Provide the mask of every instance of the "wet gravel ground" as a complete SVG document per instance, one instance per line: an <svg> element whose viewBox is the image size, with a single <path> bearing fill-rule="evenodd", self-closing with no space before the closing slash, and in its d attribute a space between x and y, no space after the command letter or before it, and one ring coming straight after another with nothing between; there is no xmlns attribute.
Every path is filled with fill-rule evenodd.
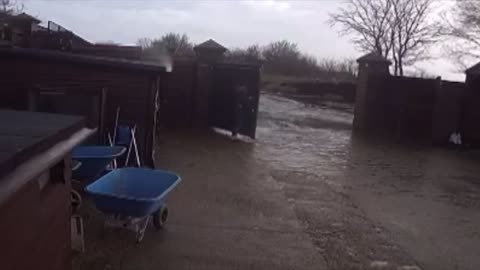
<svg viewBox="0 0 480 270"><path fill-rule="evenodd" d="M256 142L233 142L225 137L211 134L169 133L162 135L157 150L157 167L179 172L184 180L169 197L170 218L165 230L157 232L150 226L142 243L135 245L131 233L118 231L101 234L102 216L88 203L82 207L86 230L86 253L74 257L73 269L387 269L404 270L427 269L480 269L480 168L476 153L391 144L375 140L368 141L351 136L352 110L309 105L271 94L262 94Z"/></svg>
<svg viewBox="0 0 480 270"><path fill-rule="evenodd" d="M480 269L480 258L478 248L480 244L480 160L475 159L476 154L449 150L442 150L424 147L399 145L380 141L355 138L351 131L352 114L348 112L308 106L301 103L271 95L264 95L262 99L256 156L271 166L274 179L283 184L284 195L294 207L296 215L320 251L329 269Z"/></svg>

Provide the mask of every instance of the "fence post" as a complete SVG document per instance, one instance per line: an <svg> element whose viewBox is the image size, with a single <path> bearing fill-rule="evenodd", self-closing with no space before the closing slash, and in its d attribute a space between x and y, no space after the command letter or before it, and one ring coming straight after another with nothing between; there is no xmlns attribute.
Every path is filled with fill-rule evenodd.
<svg viewBox="0 0 480 270"><path fill-rule="evenodd" d="M441 119L443 114L442 101L444 100L442 88L442 79L440 76L435 79L435 83L434 106L432 118L432 143L441 143L445 139L442 133L442 126L446 120L445 119Z"/></svg>

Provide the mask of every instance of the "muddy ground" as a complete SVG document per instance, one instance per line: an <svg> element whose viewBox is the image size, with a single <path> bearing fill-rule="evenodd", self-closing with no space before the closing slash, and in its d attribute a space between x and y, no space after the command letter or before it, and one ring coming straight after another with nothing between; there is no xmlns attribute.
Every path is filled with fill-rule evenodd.
<svg viewBox="0 0 480 270"><path fill-rule="evenodd" d="M400 145L377 141L369 141L351 136L352 110L309 105L272 94L264 94L261 99L256 142L233 142L221 135L174 133L163 134L157 149L157 167L178 172L184 180L169 197L170 218L164 231L156 231L150 226L142 243L135 245L133 235L124 231L111 231L101 234L102 216L87 204L82 207L86 228L86 253L74 256L74 269L404 269L480 269L480 167L477 153Z"/></svg>

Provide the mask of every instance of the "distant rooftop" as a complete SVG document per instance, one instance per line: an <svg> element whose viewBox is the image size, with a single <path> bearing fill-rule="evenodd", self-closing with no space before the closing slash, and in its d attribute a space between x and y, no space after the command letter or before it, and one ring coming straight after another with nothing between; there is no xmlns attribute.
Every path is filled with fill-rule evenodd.
<svg viewBox="0 0 480 270"><path fill-rule="evenodd" d="M221 51L225 51L228 49L226 48L212 39L210 39L194 47L195 50L200 49L216 50Z"/></svg>
<svg viewBox="0 0 480 270"><path fill-rule="evenodd" d="M476 74L476 75L480 74L480 63L478 63L473 66L469 68L464 72L467 74Z"/></svg>
<svg viewBox="0 0 480 270"><path fill-rule="evenodd" d="M39 59L49 61L57 61L68 62L78 64L101 66L113 68L123 69L138 70L150 72L165 72L167 68L166 64L134 60L107 57L76 54L67 52L25 48L16 48L0 47L0 58L5 57L5 58L12 57L35 59Z"/></svg>
<svg viewBox="0 0 480 270"><path fill-rule="evenodd" d="M375 52L371 52L371 53L366 54L361 57L357 59L357 62L380 62L391 63L390 61L379 54Z"/></svg>
<svg viewBox="0 0 480 270"><path fill-rule="evenodd" d="M14 16L16 18L20 19L27 20L31 21L35 23L39 23L43 22L41 21L35 17L31 15L24 12L23 12L19 14Z"/></svg>
<svg viewBox="0 0 480 270"><path fill-rule="evenodd" d="M7 15L6 19L7 17L10 20L23 20L32 21L32 22L37 24L41 22L42 21L37 18L24 12L21 13L16 15Z"/></svg>

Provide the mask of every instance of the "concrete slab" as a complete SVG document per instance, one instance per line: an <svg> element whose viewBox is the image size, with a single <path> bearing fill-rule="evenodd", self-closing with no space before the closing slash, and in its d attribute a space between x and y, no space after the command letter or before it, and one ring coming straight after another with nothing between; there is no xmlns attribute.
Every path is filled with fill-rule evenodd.
<svg viewBox="0 0 480 270"><path fill-rule="evenodd" d="M325 269L323 258L317 253L317 249L296 218L293 208L284 197L282 188L270 175L268 170L260 164L256 164L252 156L254 145L231 141L227 138L216 135L184 136L175 134L164 138L158 148L157 167L177 172L182 176L182 182L169 197L170 216L166 228L158 232L150 226L142 243L135 245L133 233L125 231L109 231L101 238L102 216L89 205L83 206L86 231L86 253L75 257L74 262L74 269L185 269Z"/></svg>

